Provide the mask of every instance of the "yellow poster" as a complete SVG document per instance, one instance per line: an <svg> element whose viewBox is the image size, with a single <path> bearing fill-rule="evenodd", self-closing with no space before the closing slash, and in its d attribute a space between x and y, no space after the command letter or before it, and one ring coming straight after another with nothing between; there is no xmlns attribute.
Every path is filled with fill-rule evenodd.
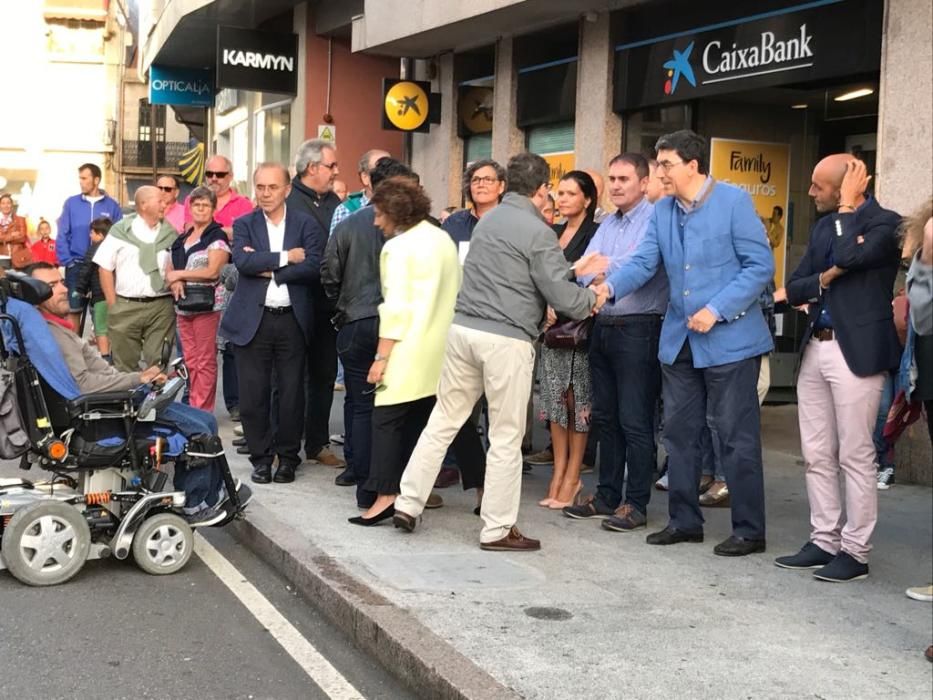
<svg viewBox="0 0 933 700"><path fill-rule="evenodd" d="M786 218L788 209L790 144L713 138L711 142L711 175L718 180L738 186L750 195L767 234L775 259L775 282L778 287L783 286L785 279L786 247Z"/></svg>
<svg viewBox="0 0 933 700"><path fill-rule="evenodd" d="M550 168L550 180L552 191L556 193L558 183L563 176L574 169L575 165L575 154L572 152L560 152L562 153L544 154L541 155L548 164Z"/></svg>

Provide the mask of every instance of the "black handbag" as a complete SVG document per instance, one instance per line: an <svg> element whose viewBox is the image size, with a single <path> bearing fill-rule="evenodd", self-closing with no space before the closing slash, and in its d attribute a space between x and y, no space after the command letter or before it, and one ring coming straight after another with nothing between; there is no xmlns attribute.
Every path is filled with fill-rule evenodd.
<svg viewBox="0 0 933 700"><path fill-rule="evenodd" d="M590 316L585 319L577 321L567 320L558 322L545 332L543 338L543 343L545 347L553 349L584 349L588 346L591 328L595 319Z"/></svg>
<svg viewBox="0 0 933 700"><path fill-rule="evenodd" d="M215 303L215 286L212 284L201 284L185 283L185 296L175 301L176 308L180 311L189 312L206 312L213 311Z"/></svg>

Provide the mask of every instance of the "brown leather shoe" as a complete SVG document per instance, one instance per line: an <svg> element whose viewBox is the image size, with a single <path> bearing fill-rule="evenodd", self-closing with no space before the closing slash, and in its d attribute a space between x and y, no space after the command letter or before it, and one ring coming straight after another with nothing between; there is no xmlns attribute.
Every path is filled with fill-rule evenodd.
<svg viewBox="0 0 933 700"><path fill-rule="evenodd" d="M538 551L541 547L540 541L534 539L528 538L521 534L517 527L513 526L507 535L501 539L493 542L480 542L480 548L487 551Z"/></svg>
<svg viewBox="0 0 933 700"><path fill-rule="evenodd" d="M418 519L399 510L395 510L393 517L393 523L394 527L410 533L415 529Z"/></svg>
<svg viewBox="0 0 933 700"><path fill-rule="evenodd" d="M337 456L329 449L325 447L320 450L314 457L309 457L309 461L321 464L329 467L342 469L347 466L345 461Z"/></svg>
<svg viewBox="0 0 933 700"><path fill-rule="evenodd" d="M436 509L442 507L444 504L443 498L433 492L428 498L425 504L425 509Z"/></svg>
<svg viewBox="0 0 933 700"><path fill-rule="evenodd" d="M703 494L707 492L716 482L714 476L709 474L703 474L699 483L699 494Z"/></svg>
<svg viewBox="0 0 933 700"><path fill-rule="evenodd" d="M726 483L718 480L713 482L706 492L699 496L699 502L701 506L710 507L729 507L729 491Z"/></svg>

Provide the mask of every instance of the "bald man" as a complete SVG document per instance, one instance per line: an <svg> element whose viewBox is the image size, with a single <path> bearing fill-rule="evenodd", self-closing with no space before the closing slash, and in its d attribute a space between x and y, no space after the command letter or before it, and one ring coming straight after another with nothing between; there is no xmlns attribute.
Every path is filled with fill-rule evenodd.
<svg viewBox="0 0 933 700"><path fill-rule="evenodd" d="M886 373L898 367L901 353L892 315L892 292L900 258L897 232L901 216L880 206L866 191L870 180L864 163L847 154L835 154L822 159L813 171L809 193L822 217L813 227L806 253L777 300L783 297L793 306L808 305L809 324L801 346L802 356L797 387L799 424L811 515L810 539L797 554L776 559L776 566L789 569L816 569L814 576L822 581L845 582L867 578L870 540L877 519L876 452L872 437ZM840 486L840 473L845 480L845 501Z"/></svg>
<svg viewBox="0 0 933 700"><path fill-rule="evenodd" d="M98 265L101 285L108 307L108 325L113 363L121 372L139 371L141 358L146 368L159 363L163 342L167 339L174 345L175 331L175 315L171 295L164 280L171 244L178 237L175 229L163 219L165 204L158 187L142 185L134 194L136 213L125 218L115 224L96 252L92 262Z"/></svg>

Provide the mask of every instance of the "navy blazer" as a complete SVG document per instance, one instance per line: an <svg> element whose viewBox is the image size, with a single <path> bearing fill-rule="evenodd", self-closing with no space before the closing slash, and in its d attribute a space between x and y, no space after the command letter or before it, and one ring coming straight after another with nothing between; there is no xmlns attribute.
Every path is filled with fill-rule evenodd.
<svg viewBox="0 0 933 700"><path fill-rule="evenodd" d="M882 208L874 198L870 198L855 212L825 215L814 225L806 253L786 285L788 303L794 306L808 304L808 326L801 345L802 352L807 346L823 303L827 303L836 337L850 370L858 376L869 376L898 368L902 350L894 325L892 304L893 288L900 260L898 233L901 218L897 213ZM827 295L820 289L819 274L830 267L830 247L832 262L848 272L831 283Z"/></svg>
<svg viewBox="0 0 933 700"><path fill-rule="evenodd" d="M280 252L271 252L264 212L258 209L235 220L233 226L233 262L239 273L237 285L221 324L221 334L235 345L242 346L248 344L256 334L262 317L266 294L270 279L260 273L271 271L277 284L287 284L293 311L308 343L310 339L313 325L312 286L320 283L320 269L323 251L327 236L320 225L309 215L294 208L287 208L286 212L283 250L300 247L306 252L304 262L280 267ZM246 246L252 248L252 252L245 251Z"/></svg>

